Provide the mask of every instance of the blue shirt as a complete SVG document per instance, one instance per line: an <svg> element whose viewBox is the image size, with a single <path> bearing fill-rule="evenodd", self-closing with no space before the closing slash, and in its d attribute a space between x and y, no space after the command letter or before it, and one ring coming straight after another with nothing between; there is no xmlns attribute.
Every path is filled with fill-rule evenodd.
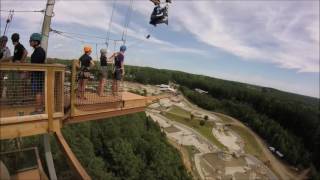
<svg viewBox="0 0 320 180"><path fill-rule="evenodd" d="M123 63L124 59L124 55L122 53L118 53L115 57L115 65L116 69L121 69L121 64Z"/></svg>

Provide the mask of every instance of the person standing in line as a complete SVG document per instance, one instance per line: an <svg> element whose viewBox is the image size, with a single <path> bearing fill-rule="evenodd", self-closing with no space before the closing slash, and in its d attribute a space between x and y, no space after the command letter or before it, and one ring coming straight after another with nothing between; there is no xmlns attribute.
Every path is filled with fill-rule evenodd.
<svg viewBox="0 0 320 180"><path fill-rule="evenodd" d="M119 90L120 81L123 79L125 73L124 64L124 54L126 50L127 49L125 45L122 45L120 48L120 52L116 53L113 54L110 58L110 59L114 58L114 65L113 76L113 80L112 89L113 95L117 95L116 94Z"/></svg>
<svg viewBox="0 0 320 180"><path fill-rule="evenodd" d="M107 66L107 59L108 61L107 54L107 49L101 49L100 52L101 53L100 58L100 79L98 89L98 94L99 96L103 96L104 94L104 89L105 85L107 82L107 73L108 75Z"/></svg>
<svg viewBox="0 0 320 180"><path fill-rule="evenodd" d="M14 53L12 57L12 62L24 63L26 62L26 58L28 53L24 46L19 42L20 36L18 33L14 33L13 35L12 33L11 39L14 46Z"/></svg>
<svg viewBox="0 0 320 180"><path fill-rule="evenodd" d="M79 58L78 63L78 67L80 67L80 71L78 77L79 85L78 83L78 88L77 97L80 99L86 99L85 94L85 90L88 80L90 77L90 73L89 69L94 66L94 63L91 56L90 56L92 52L92 48L89 46L85 46L84 49L84 54Z"/></svg>
<svg viewBox="0 0 320 180"><path fill-rule="evenodd" d="M8 61L11 55L9 48L7 47L8 37L6 36L1 36L0 39L0 62Z"/></svg>
<svg viewBox="0 0 320 180"><path fill-rule="evenodd" d="M32 91L35 95L35 111L30 114L40 114L44 112L43 97L43 93L44 89L43 88L45 77L45 75L43 71L35 71L31 72L31 79ZM30 45L34 50L32 54L31 55L31 63L36 64L44 64L45 62L46 57L46 53L44 49L40 46L42 38L42 35L38 33L33 33L30 37L29 41Z"/></svg>
<svg viewBox="0 0 320 180"><path fill-rule="evenodd" d="M26 62L26 58L28 53L24 46L19 42L20 36L18 33L14 33L13 35L12 33L11 39L14 46L14 52L12 57L10 57L10 60L14 63L24 63ZM27 72L23 72L19 71L20 72L14 72L12 77L14 81L18 81L20 83L16 83L14 86L14 88L12 91L17 101L21 102L22 99L27 95L25 91L24 90L26 87L26 82Z"/></svg>
<svg viewBox="0 0 320 180"><path fill-rule="evenodd" d="M9 59L11 55L9 48L7 46L8 37L6 36L1 36L0 39L0 62L5 62L11 60ZM8 75L7 73L1 73L0 76L2 82L0 88L1 86L1 98L7 98L7 86L6 86Z"/></svg>

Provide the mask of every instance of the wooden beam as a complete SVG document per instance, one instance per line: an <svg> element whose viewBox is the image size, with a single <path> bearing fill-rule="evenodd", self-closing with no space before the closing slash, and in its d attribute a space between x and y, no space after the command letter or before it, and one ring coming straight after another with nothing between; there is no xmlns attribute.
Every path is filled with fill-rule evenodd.
<svg viewBox="0 0 320 180"><path fill-rule="evenodd" d="M74 116L64 122L67 124L79 123L87 121L98 120L104 119L112 117L125 115L139 112L143 112L145 111L145 107L136 107L138 108L122 109L116 110L114 111L104 112L89 114L83 114L79 116Z"/></svg>
<svg viewBox="0 0 320 180"><path fill-rule="evenodd" d="M77 88L76 79L77 74L76 69L76 65L77 61L75 60L74 59L72 64L71 79L71 91L70 104L71 112L71 116L74 116L75 112L76 95L76 86Z"/></svg>
<svg viewBox="0 0 320 180"><path fill-rule="evenodd" d="M18 63L20 64L14 63L4 63L0 62L0 70L14 70L33 71L43 71L49 68L54 70L55 71L65 71L65 65L59 64L38 64L32 63L34 64L28 63Z"/></svg>
<svg viewBox="0 0 320 180"><path fill-rule="evenodd" d="M57 131L55 134L58 143L61 147L64 153L65 154L69 164L71 167L76 173L78 177L78 179L87 180L91 180L91 178L78 160L67 143L62 134L60 131Z"/></svg>
<svg viewBox="0 0 320 180"><path fill-rule="evenodd" d="M17 123L9 124L1 124L0 127L0 138L1 140L6 139L11 139L19 137L24 137L36 135L43 134L48 132L48 121L46 118L45 120L41 120L26 122ZM53 120L53 131L61 130L60 129L60 120Z"/></svg>
<svg viewBox="0 0 320 180"><path fill-rule="evenodd" d="M46 97L45 104L47 105L45 105L48 116L48 132L53 132L53 123L54 101L54 71L50 69L49 68L46 75L46 79L45 96Z"/></svg>

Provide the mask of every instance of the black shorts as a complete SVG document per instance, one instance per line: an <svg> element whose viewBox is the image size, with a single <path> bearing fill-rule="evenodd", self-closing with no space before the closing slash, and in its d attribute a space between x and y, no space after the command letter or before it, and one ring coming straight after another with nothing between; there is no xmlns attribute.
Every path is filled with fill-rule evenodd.
<svg viewBox="0 0 320 180"><path fill-rule="evenodd" d="M114 71L114 75L113 76L115 80L122 80L122 69L117 69Z"/></svg>
<svg viewBox="0 0 320 180"><path fill-rule="evenodd" d="M44 72L31 72L31 80L32 92L34 93L38 93L43 92L43 87L45 82L44 81Z"/></svg>

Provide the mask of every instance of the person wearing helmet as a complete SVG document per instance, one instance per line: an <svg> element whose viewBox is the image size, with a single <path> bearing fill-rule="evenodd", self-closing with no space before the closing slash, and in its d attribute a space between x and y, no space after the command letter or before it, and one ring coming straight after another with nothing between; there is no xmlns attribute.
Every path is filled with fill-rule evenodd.
<svg viewBox="0 0 320 180"><path fill-rule="evenodd" d="M18 33L14 33L13 35L12 33L11 39L14 46L14 54L12 58L12 62L26 62L26 58L28 53L24 46L19 42L20 37Z"/></svg>
<svg viewBox="0 0 320 180"><path fill-rule="evenodd" d="M78 86L78 92L77 94L78 98L82 99L86 99L85 94L85 88L90 77L90 73L89 69L94 66L94 64L90 55L91 55L92 49L90 46L85 46L84 49L84 54L79 58L78 63L78 67L80 67L80 70L78 76L79 83Z"/></svg>
<svg viewBox="0 0 320 180"><path fill-rule="evenodd" d="M35 95L36 99L36 107L35 111L30 114L39 114L43 113L44 109L43 104L43 93L44 89L43 88L45 76L44 72L38 71L35 71L31 72L31 78L32 90ZM45 62L46 57L46 53L44 49L40 46L42 38L42 35L38 33L33 33L30 37L29 41L30 45L34 50L32 54L31 55L31 63L42 64L46 63Z"/></svg>
<svg viewBox="0 0 320 180"><path fill-rule="evenodd" d="M100 79L98 89L98 94L99 96L103 96L104 88L105 85L107 80L107 59L108 61L107 54L107 49L101 49L100 52L101 56L100 54Z"/></svg>
<svg viewBox="0 0 320 180"><path fill-rule="evenodd" d="M11 55L9 54L11 54L9 48L7 46L8 37L6 36L1 36L0 39L0 62L8 61Z"/></svg>
<svg viewBox="0 0 320 180"><path fill-rule="evenodd" d="M114 62L113 79L112 89L114 96L119 90L119 83L123 78L125 73L124 64L124 54L126 50L126 46L124 45L123 44L120 48L120 52L116 53L113 54L110 58L110 59L114 58Z"/></svg>

